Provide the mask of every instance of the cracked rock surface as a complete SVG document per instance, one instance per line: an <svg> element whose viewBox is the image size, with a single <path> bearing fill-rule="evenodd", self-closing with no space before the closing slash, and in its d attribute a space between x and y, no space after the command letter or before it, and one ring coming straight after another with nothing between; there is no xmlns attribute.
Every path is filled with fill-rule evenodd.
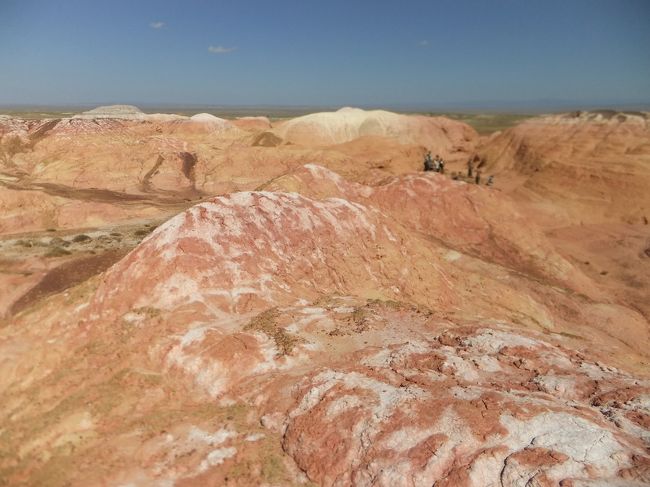
<svg viewBox="0 0 650 487"><path fill-rule="evenodd" d="M249 485L396 486L643 485L649 483L650 382L638 364L645 360L643 318L617 313L638 340L609 343L612 309L625 309L605 300L598 287L523 221L509 226L497 218L503 199L437 175L405 176L378 188L349 183L323 167L308 165L264 191L236 193L202 202L159 226L128 254L101 274L19 313L0 332L0 479L8 485ZM416 201L437 194L440 206L459 200L454 220L418 212ZM311 187L304 195L282 191L283 186Z"/></svg>

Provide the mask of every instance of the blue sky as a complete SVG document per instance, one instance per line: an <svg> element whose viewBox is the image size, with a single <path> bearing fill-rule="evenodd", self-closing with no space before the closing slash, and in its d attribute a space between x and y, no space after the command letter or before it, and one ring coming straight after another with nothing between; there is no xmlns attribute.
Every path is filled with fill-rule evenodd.
<svg viewBox="0 0 650 487"><path fill-rule="evenodd" d="M392 106L409 104L427 106L534 103L555 100L588 104L650 102L650 0L372 0L362 1L316 0L233 0L229 1L171 0L0 0L0 104L85 104L125 102L138 104L291 105L361 105Z"/></svg>

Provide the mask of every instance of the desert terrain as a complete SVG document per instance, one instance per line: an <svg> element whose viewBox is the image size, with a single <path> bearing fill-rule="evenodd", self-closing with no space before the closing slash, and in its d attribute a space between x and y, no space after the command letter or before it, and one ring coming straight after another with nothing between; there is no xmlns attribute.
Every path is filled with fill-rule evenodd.
<svg viewBox="0 0 650 487"><path fill-rule="evenodd" d="M277 118L255 115L223 118L207 113L150 113L122 105L46 116L0 115L0 485L101 486L585 486L649 486L650 480L650 113L593 111L501 119L491 124L480 118L435 116L349 108ZM445 160L445 174L422 170L427 151Z"/></svg>

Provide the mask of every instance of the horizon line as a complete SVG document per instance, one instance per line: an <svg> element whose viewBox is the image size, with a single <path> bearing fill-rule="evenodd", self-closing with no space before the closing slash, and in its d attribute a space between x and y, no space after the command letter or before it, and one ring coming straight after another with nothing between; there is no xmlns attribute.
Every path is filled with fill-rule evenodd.
<svg viewBox="0 0 650 487"><path fill-rule="evenodd" d="M295 110L317 109L322 110L334 110L344 107L353 107L366 109L406 110L418 112L470 112L475 111L525 113L539 113L565 111L609 109L622 111L627 110L650 111L650 101L623 100L617 101L575 101L555 99L522 100L505 101L491 100L456 102L445 102L431 103L427 102L399 103L324 103L304 104L252 103L241 104L235 103L198 103L164 102L104 101L95 102L41 103L0 102L0 111L26 112L35 109L57 111L64 109L84 109L115 105L131 105L141 109L171 109L182 110L203 109L248 110L258 109Z"/></svg>

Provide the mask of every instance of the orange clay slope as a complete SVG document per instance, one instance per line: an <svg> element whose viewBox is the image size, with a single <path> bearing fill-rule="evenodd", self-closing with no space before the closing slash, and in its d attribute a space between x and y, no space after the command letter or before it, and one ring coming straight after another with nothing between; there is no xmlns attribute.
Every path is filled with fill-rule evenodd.
<svg viewBox="0 0 650 487"><path fill-rule="evenodd" d="M307 164L267 184L264 190L232 193L197 204L158 227L131 252L101 275L23 310L0 330L0 478L10 485L305 485L451 486L588 484L641 485L650 481L647 453L650 383L647 379L648 321L639 313L618 302L557 251L533 223L517 214L503 193L429 174L399 176L376 188L349 182L322 166Z"/></svg>

